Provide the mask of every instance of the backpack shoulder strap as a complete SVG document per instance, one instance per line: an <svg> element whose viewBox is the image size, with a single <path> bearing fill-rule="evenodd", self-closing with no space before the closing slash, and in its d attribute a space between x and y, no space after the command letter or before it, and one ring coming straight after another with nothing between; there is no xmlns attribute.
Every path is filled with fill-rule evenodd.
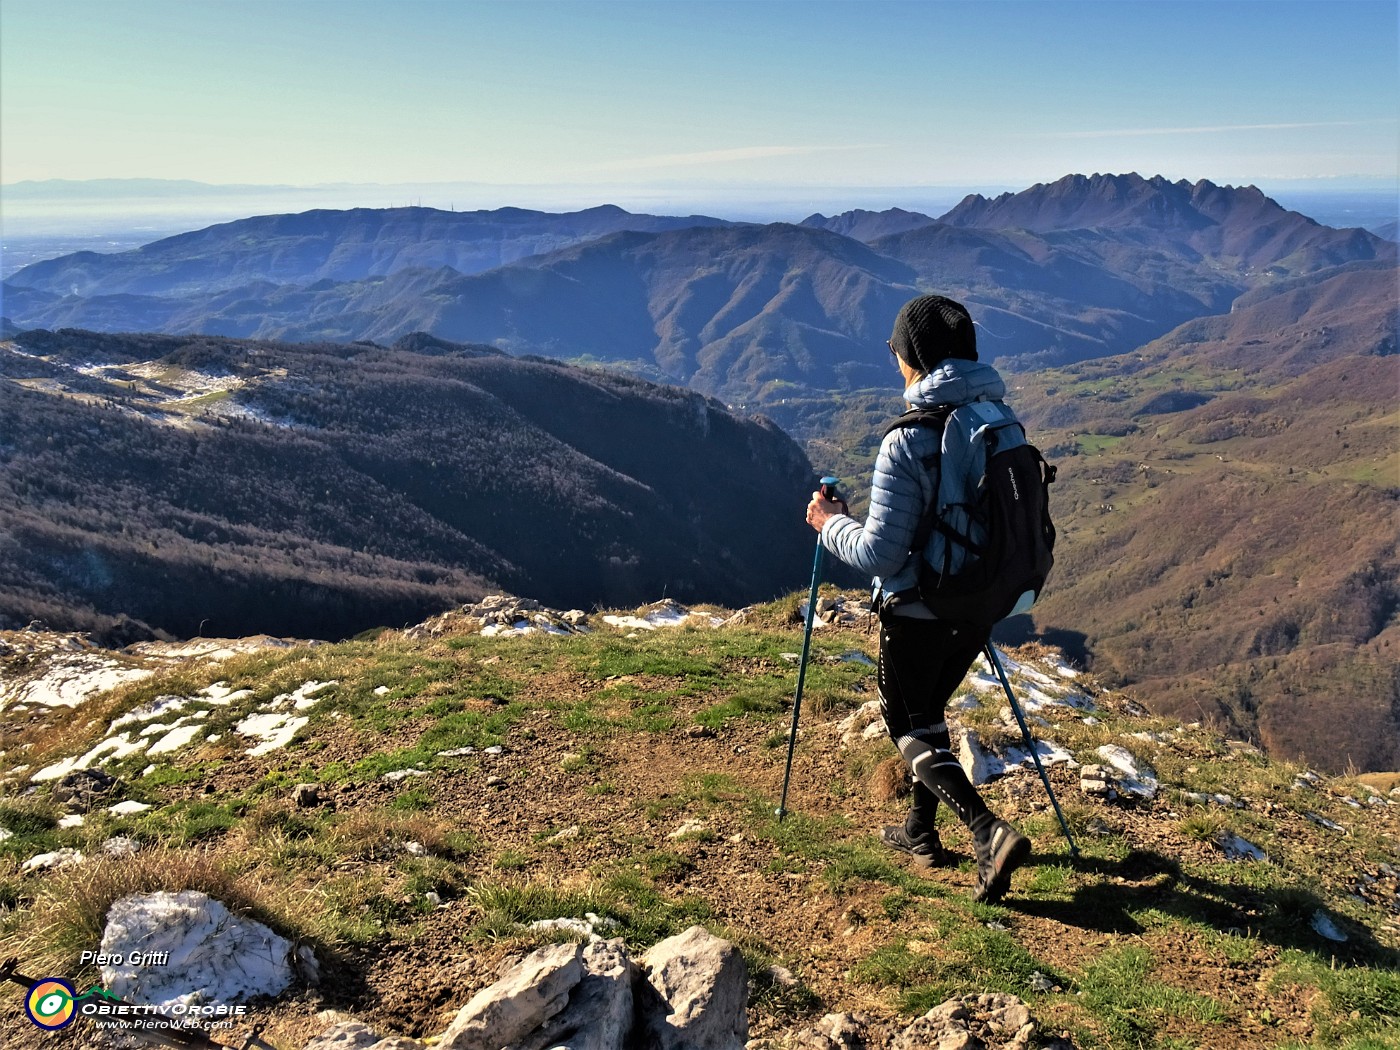
<svg viewBox="0 0 1400 1050"><path fill-rule="evenodd" d="M911 408L890 422L882 433L882 438L898 429L920 425L936 428L941 432L954 408L952 405L941 405L933 408Z"/></svg>
<svg viewBox="0 0 1400 1050"><path fill-rule="evenodd" d="M899 429L916 426L925 426L936 430L941 435L955 406L946 404L930 408L911 408L892 421L884 430L882 438ZM921 515L910 550L922 552L938 523L938 478L935 476L933 500ZM933 453L923 459L925 469L932 472L941 468L941 438Z"/></svg>

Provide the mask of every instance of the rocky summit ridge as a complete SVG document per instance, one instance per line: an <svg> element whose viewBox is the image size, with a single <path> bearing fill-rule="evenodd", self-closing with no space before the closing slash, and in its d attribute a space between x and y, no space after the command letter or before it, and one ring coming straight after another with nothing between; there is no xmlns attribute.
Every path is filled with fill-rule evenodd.
<svg viewBox="0 0 1400 1050"><path fill-rule="evenodd" d="M182 997L247 1006L225 1043L253 1024L277 1050L421 1046L822 1048L1386 1045L1400 1034L1400 776L1333 777L1269 757L1209 726L1161 720L1039 644L1000 653L1080 853L1071 855L998 680L975 666L949 709L963 763L995 807L1030 835L1036 851L1001 905L971 903L972 853L960 827L941 827L957 866L916 873L878 844L879 825L900 819L907 782L878 715L867 605L857 595L827 590L819 602L786 820L775 820L805 608L797 597L737 611L665 601L635 609L565 611L498 594L408 628L337 643L206 639L103 651L82 636L34 630L0 633L0 956L144 1003ZM212 975L81 961L140 941L145 959L169 952L223 960ZM19 1017L13 1045L38 1047L48 1036Z"/></svg>

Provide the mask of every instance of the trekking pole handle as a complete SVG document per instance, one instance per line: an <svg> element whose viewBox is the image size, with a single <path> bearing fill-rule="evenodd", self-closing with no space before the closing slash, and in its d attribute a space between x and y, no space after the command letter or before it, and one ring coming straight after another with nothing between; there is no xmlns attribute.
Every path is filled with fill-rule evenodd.
<svg viewBox="0 0 1400 1050"><path fill-rule="evenodd" d="M820 478L819 489L820 495L825 499L839 504L844 515L849 513L848 504L840 495L837 487L839 479L830 475Z"/></svg>

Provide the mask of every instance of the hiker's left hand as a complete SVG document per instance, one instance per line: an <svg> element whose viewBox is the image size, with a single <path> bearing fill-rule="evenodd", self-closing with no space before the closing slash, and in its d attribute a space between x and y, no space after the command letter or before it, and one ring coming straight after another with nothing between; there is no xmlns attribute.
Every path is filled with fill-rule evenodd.
<svg viewBox="0 0 1400 1050"><path fill-rule="evenodd" d="M832 517L847 513L846 504L842 501L834 501L824 498L819 491L813 493L807 509L806 521L815 530L820 532L827 521Z"/></svg>

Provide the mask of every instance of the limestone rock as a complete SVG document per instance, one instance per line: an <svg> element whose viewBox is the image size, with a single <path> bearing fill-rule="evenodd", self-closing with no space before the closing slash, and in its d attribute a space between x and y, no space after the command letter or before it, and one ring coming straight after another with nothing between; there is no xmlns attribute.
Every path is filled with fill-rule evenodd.
<svg viewBox="0 0 1400 1050"><path fill-rule="evenodd" d="M304 1050L365 1050L382 1041L381 1035L360 1021L343 1021L335 1024L310 1040L305 1046Z"/></svg>
<svg viewBox="0 0 1400 1050"><path fill-rule="evenodd" d="M826 1014L818 1023L810 1027L801 1029L785 1040L785 1046L793 1050L866 1050L869 1045L870 1027L867 1019L860 1014Z"/></svg>
<svg viewBox="0 0 1400 1050"><path fill-rule="evenodd" d="M309 808L317 806L320 801L318 785L311 783L300 783L293 788L292 797L294 804L299 808Z"/></svg>
<svg viewBox="0 0 1400 1050"><path fill-rule="evenodd" d="M567 1006L543 1027L519 1044L519 1050L616 1050L625 1044L633 1023L633 990L635 966L627 955L624 940L597 941L585 948L581 957L583 977L570 996Z"/></svg>
<svg viewBox="0 0 1400 1050"><path fill-rule="evenodd" d="M642 1030L644 1044L657 1050L742 1050L747 1039L747 967L735 946L696 926L654 945L640 960L647 982L639 982L638 1025Z"/></svg>
<svg viewBox="0 0 1400 1050"><path fill-rule="evenodd" d="M1005 773L1005 766L1001 759L981 744L979 736L975 731L968 730L963 733L959 747L959 761L970 781L979 786Z"/></svg>
<svg viewBox="0 0 1400 1050"><path fill-rule="evenodd" d="M891 1043L891 1050L1024 1050L1032 1045L1036 1026L1025 1003L1015 996L1002 994L984 994L955 997L932 1009L896 1036Z"/></svg>
<svg viewBox="0 0 1400 1050"><path fill-rule="evenodd" d="M870 700L836 724L836 732L841 735L842 744L848 746L863 736L863 731L873 725L879 724L878 734L885 734L884 726L879 700Z"/></svg>
<svg viewBox="0 0 1400 1050"><path fill-rule="evenodd" d="M99 950L109 958L122 960L101 965L102 983L111 993L134 1001L168 1007L174 1004L242 1002L258 996L277 996L293 982L293 945L270 928L247 917L234 915L220 902L199 891L187 890L176 893L162 891L124 896L110 906ZM171 961L167 966L143 961L154 954Z"/></svg>
<svg viewBox="0 0 1400 1050"><path fill-rule="evenodd" d="M551 945L535 951L509 970L499 981L478 993L459 1012L438 1043L441 1050L498 1050L502 1047L516 1046L562 1011L568 1003L570 995L583 978L582 946L576 943Z"/></svg>

